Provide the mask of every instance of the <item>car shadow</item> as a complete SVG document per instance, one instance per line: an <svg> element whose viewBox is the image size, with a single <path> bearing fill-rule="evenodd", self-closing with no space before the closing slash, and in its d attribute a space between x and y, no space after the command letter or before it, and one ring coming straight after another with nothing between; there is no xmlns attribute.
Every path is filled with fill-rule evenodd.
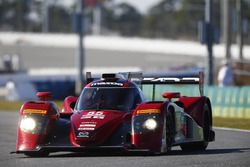
<svg viewBox="0 0 250 167"><path fill-rule="evenodd" d="M250 152L250 148L224 148L220 149L208 149L204 151L188 151L176 150L172 150L171 152L164 154L156 154L144 153L138 152L140 153L134 152L125 152L127 153L121 152L101 152L95 153L97 152L85 153L73 153L69 152L65 153L51 153L49 156L45 157L38 157L41 158L58 158L77 157L121 157L126 156L124 157L133 156L143 156L141 157L148 156L170 156L189 155L211 155L222 154L239 153ZM31 157L23 156L19 158L39 158L37 157Z"/></svg>
<svg viewBox="0 0 250 167"><path fill-rule="evenodd" d="M178 155L208 155L213 154L211 155L218 154L222 154L239 153L250 152L250 148L224 148L220 149L209 149L202 151L187 151L177 150L173 150L170 152L164 155L171 155L169 156L173 155L171 156Z"/></svg>

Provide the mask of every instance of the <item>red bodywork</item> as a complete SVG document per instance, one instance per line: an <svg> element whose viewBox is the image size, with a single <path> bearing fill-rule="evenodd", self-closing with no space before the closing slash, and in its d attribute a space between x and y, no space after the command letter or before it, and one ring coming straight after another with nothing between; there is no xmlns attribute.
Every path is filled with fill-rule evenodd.
<svg viewBox="0 0 250 167"><path fill-rule="evenodd" d="M180 96L179 101L183 103L184 111L185 112L191 116L202 128L203 126L203 114L204 106L207 101L207 97L201 96L203 97L181 97Z"/></svg>
<svg viewBox="0 0 250 167"><path fill-rule="evenodd" d="M78 97L70 96L69 96L65 98L63 105L63 109L61 113L59 114L64 115L71 115L74 111L74 107L78 99Z"/></svg>
<svg viewBox="0 0 250 167"><path fill-rule="evenodd" d="M148 149L155 152L160 152L161 147L162 143L162 131L163 126L162 126L164 119L165 112L163 112L163 106L167 104L164 103L146 103L137 107L135 111L133 112L133 116L134 118L141 115L136 111L152 109L153 110L158 110L161 112L156 114L152 113L143 114L144 118L143 117L144 122L148 117L149 116L155 115L159 115L159 125L162 125L157 128L157 129L153 131L149 131L144 133L134 133L132 136L132 143L136 148L141 149Z"/></svg>
<svg viewBox="0 0 250 167"><path fill-rule="evenodd" d="M76 146L82 146L86 145L90 146L101 145L106 141L108 137L110 137L118 127L123 121L124 119L128 114L118 111L94 111L90 110L92 111L82 111L77 114L72 115L71 119L72 125L72 129L71 134L72 132L71 142ZM89 137L82 137L78 135L82 133L86 133L90 135Z"/></svg>
<svg viewBox="0 0 250 167"><path fill-rule="evenodd" d="M164 101L157 101L147 102L142 100L138 104L138 97L143 98L140 90L134 83L126 80L120 80L116 78L111 78L90 83L84 88L89 89L103 87L107 89L110 87L116 89L121 87L128 91L131 87L135 89L134 97L128 96L135 101L135 107L128 111L116 109L83 109L78 110L74 108L78 101L86 102L80 98L71 96L65 98L62 111L60 112L54 103L47 100L53 95L48 92L40 92L36 94L40 99L40 101L25 102L20 111L20 119L18 127L16 153L37 152L44 148L47 152L60 150L67 151L83 150L87 148L112 147L121 147L126 150L131 150L135 149L156 152L162 152L164 149L164 141L166 138L166 117L170 115L173 119L173 134L181 133L185 143L185 136L190 142L190 138L189 130L196 129L188 125L194 125L189 121L194 121L199 125L195 128L199 130L205 126L204 113L204 107L207 103L211 110L210 102L208 98L204 96L198 97L191 97L181 96L179 92L165 92L162 96L168 100ZM29 129L22 129L21 122L27 118L32 118L26 122L36 120L36 128L29 131ZM156 122L156 126L152 129L146 127L146 121L151 119ZM175 116L175 108L178 109L178 114L184 116L178 120ZM178 125L178 132L174 129ZM198 138L200 141L205 139Z"/></svg>
<svg viewBox="0 0 250 167"><path fill-rule="evenodd" d="M38 102L27 102L22 105L20 112L20 119L18 127L17 139L16 150L21 150L19 151L26 150L32 150L36 149L37 146L44 144L46 138L50 132L50 128L47 127L53 127L54 122L59 119L59 114L58 110L55 106L55 104L50 102L44 101L40 101ZM26 132L21 130L20 125L20 121L23 119L21 118L33 116L37 116L38 115L42 117L48 117L48 122L46 126L41 128L41 132L35 133ZM43 114L38 113L38 112L46 111L46 113L41 113Z"/></svg>
<svg viewBox="0 0 250 167"><path fill-rule="evenodd" d="M165 92L161 95L165 98L170 100L168 101L171 101L172 98L180 98L180 93L178 92Z"/></svg>
<svg viewBox="0 0 250 167"><path fill-rule="evenodd" d="M129 123L133 121L133 119L139 116L143 116L143 119L140 121L145 121L149 117L153 115L158 115L159 117L158 124L163 124L166 113L167 108L164 106L167 106L168 102L160 103L144 103L140 105L131 113L126 113L118 111L81 111L72 115L73 111L71 104L76 102L77 98L75 97L67 97L63 105L65 111L61 113L60 112L61 116L71 115L71 128L69 136L70 142L74 147L89 146L99 146L104 144L107 140L117 129L121 124L125 122ZM45 144L46 140L50 134L51 129L59 118L59 113L52 103L44 101L42 102L31 102L25 103L20 111L21 118L27 115L33 115L32 113L28 114L23 112L26 109L36 109L49 111L46 114L42 114L42 116L47 116L49 120L46 130L44 134L35 134L27 133L22 131L19 126L18 130L17 145L16 149L19 151L26 150L36 150L38 146ZM148 150L156 152L160 152L162 144L163 126L161 125L157 130L140 133L135 133L135 132L131 134L131 143L133 147L137 149ZM184 104L185 112L191 115L197 122L201 126L203 125L203 121L202 116L203 115L202 108L206 98L202 97L180 97L179 101ZM147 110L149 109L158 109L161 113L153 114L148 113L142 114L138 113L138 111L143 110ZM88 137L77 136L81 133L86 134L86 132L91 135ZM88 125L86 127L83 125ZM90 125L94 125L90 127Z"/></svg>

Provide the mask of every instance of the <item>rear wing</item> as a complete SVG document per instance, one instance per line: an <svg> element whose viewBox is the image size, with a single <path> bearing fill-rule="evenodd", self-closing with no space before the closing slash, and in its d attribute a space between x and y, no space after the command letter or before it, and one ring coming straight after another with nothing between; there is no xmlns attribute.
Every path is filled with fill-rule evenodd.
<svg viewBox="0 0 250 167"><path fill-rule="evenodd" d="M142 81L141 82L142 85L153 85L153 96L155 96L155 85L164 84L195 84L199 85L199 91L201 96L205 95L204 94L204 72L198 72L200 73L192 74L181 74L169 75L165 75L165 77L164 78L164 74L156 76L158 77L149 76L151 75L146 75L144 76ZM153 98L154 100L154 97Z"/></svg>
<svg viewBox="0 0 250 167"><path fill-rule="evenodd" d="M102 78L119 78L124 79L137 83L139 85L140 85L142 80L143 80L143 76L141 72L128 72L112 73L104 73L100 75L98 75L92 76L91 72L86 72L86 82L87 84L95 80Z"/></svg>
<svg viewBox="0 0 250 167"><path fill-rule="evenodd" d="M112 78L122 78L134 82L139 85L153 85L153 96L155 96L155 86L161 84L195 84L199 85L199 91L201 96L205 95L204 94L204 72L193 73L189 73L185 74L185 73L180 74L176 73L172 73L166 74L167 73L161 74L146 74L144 75L140 72L125 72L116 74L114 73L102 74L102 78L107 78L105 77ZM100 78L99 76L97 77L92 77L91 72L86 72L86 77L87 83L93 82L92 81Z"/></svg>

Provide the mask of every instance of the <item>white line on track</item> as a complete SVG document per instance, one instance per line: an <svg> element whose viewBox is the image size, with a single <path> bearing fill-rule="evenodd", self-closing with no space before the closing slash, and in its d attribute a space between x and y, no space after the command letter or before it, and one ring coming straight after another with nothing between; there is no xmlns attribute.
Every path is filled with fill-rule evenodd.
<svg viewBox="0 0 250 167"><path fill-rule="evenodd" d="M241 132L245 132L250 133L250 130L246 130L233 128L217 127L213 127L214 129L221 130L232 131Z"/></svg>

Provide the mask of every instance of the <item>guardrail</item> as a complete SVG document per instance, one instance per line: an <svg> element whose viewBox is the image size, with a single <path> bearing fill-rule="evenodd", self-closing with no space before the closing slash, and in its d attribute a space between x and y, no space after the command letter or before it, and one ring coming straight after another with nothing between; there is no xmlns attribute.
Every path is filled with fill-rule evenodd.
<svg viewBox="0 0 250 167"><path fill-rule="evenodd" d="M213 115L214 117L235 118L246 118L250 119L250 86L238 87L227 87L209 86L205 86L205 95L209 97L211 101L213 110ZM158 85L155 90L155 100L162 100L161 94L166 91L176 91L181 92L182 95L192 96L196 96L199 94L199 90L197 88L191 87L183 87L164 85ZM151 100L152 94L152 87L148 86L143 86L143 91L147 98Z"/></svg>

